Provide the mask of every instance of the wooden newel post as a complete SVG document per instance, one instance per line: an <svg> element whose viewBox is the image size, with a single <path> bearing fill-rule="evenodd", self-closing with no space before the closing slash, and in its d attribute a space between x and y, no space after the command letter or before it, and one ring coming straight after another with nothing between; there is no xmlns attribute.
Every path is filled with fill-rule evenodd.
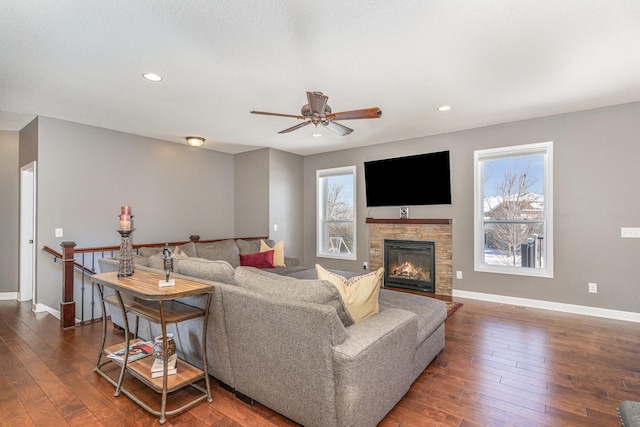
<svg viewBox="0 0 640 427"><path fill-rule="evenodd" d="M63 276L62 287L62 299L60 305L60 325L62 329L75 327L75 305L73 292L74 290L74 263L75 259L74 254L75 242L62 242L61 245L63 249L63 267L62 272Z"/></svg>

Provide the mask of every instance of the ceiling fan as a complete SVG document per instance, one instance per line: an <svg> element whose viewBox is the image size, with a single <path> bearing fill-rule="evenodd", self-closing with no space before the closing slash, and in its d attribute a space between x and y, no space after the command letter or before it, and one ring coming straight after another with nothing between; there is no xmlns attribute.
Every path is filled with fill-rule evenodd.
<svg viewBox="0 0 640 427"><path fill-rule="evenodd" d="M363 119L380 118L382 111L377 107L333 113L330 107L327 103L328 97L321 92L317 91L307 92L308 103L301 108L301 115L294 115L268 112L258 111L249 111L253 114L257 114L296 118L305 121L294 126L283 130L277 133L287 133L299 129L312 123L316 126L320 125L342 136L352 133L353 129L336 122L336 120L344 120Z"/></svg>

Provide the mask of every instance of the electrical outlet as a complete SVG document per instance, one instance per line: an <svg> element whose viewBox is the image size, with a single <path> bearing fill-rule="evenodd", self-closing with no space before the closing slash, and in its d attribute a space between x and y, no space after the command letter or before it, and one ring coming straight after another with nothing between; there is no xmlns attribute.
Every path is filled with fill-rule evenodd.
<svg viewBox="0 0 640 427"><path fill-rule="evenodd" d="M368 269L368 262L366 261L364 262L363 263L363 269L366 270Z"/></svg>
<svg viewBox="0 0 640 427"><path fill-rule="evenodd" d="M276 231L278 231L278 225L276 224L273 225L273 230Z"/></svg>
<svg viewBox="0 0 640 427"><path fill-rule="evenodd" d="M456 271L456 278L458 279L462 279L462 271Z"/></svg>
<svg viewBox="0 0 640 427"><path fill-rule="evenodd" d="M589 283L588 285L589 293L597 293L597 283Z"/></svg>
<svg viewBox="0 0 640 427"><path fill-rule="evenodd" d="M61 228L55 228L55 237L58 238L63 237L63 229Z"/></svg>

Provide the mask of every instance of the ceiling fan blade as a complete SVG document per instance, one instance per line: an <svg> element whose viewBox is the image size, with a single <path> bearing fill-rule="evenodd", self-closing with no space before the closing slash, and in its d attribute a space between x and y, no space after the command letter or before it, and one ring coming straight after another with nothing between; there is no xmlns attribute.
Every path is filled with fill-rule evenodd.
<svg viewBox="0 0 640 427"><path fill-rule="evenodd" d="M344 136L348 135L353 132L353 129L347 127L338 123L331 121L324 121L320 123L325 127L331 131L336 133L342 136Z"/></svg>
<svg viewBox="0 0 640 427"><path fill-rule="evenodd" d="M316 92L307 92L308 102L309 107L312 115L316 113L320 116L324 114L328 98L328 97L322 94L322 92Z"/></svg>
<svg viewBox="0 0 640 427"><path fill-rule="evenodd" d="M299 129L310 124L312 122L310 121L309 120L302 123L298 124L294 126L278 132L279 134L286 133Z"/></svg>
<svg viewBox="0 0 640 427"><path fill-rule="evenodd" d="M306 117L299 115L294 115L278 113L267 112L259 111L250 111L250 113L255 114L268 115L273 116L286 117L302 119L306 119Z"/></svg>
<svg viewBox="0 0 640 427"><path fill-rule="evenodd" d="M359 119L363 119L380 118L383 112L377 107L373 107L371 108L333 113L327 114L326 117L331 119L340 120Z"/></svg>

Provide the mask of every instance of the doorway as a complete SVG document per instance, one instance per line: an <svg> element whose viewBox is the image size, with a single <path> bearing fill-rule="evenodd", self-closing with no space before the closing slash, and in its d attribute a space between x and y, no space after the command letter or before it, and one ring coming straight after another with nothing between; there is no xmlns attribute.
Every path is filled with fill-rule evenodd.
<svg viewBox="0 0 640 427"><path fill-rule="evenodd" d="M20 271L20 286L18 298L21 301L32 301L32 308L35 312L36 303L35 282L36 251L35 253L36 231L36 162L34 161L21 168L20 177Z"/></svg>

